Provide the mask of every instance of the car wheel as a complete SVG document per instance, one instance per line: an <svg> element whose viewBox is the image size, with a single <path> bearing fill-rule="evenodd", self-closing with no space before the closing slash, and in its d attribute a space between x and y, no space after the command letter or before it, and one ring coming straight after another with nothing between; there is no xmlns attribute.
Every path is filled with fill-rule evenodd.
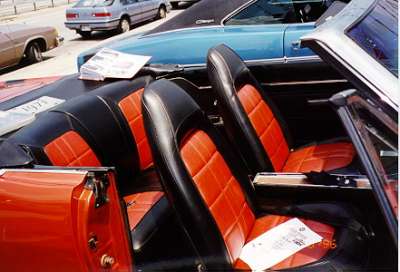
<svg viewBox="0 0 400 272"><path fill-rule="evenodd" d="M157 19L161 19L166 18L166 14L167 12L165 8L166 7L160 7L158 11L157 18Z"/></svg>
<svg viewBox="0 0 400 272"><path fill-rule="evenodd" d="M32 42L34 43L29 44L26 50L25 56L26 58L26 63L29 64L35 63L43 61L43 58L40 46L39 45L37 42Z"/></svg>
<svg viewBox="0 0 400 272"><path fill-rule="evenodd" d="M171 2L172 8L176 9L179 8L179 2Z"/></svg>
<svg viewBox="0 0 400 272"><path fill-rule="evenodd" d="M130 21L126 18L125 17L121 19L119 24L118 31L120 33L124 33L130 30Z"/></svg>
<svg viewBox="0 0 400 272"><path fill-rule="evenodd" d="M84 39L89 39L91 36L91 31L77 31L78 34Z"/></svg>

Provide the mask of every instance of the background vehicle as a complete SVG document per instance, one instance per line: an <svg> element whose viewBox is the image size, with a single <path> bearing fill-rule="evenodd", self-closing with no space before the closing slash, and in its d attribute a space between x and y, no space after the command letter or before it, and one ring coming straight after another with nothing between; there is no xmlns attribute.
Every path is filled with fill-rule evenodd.
<svg viewBox="0 0 400 272"><path fill-rule="evenodd" d="M63 38L59 36L57 30L52 27L32 27L24 25L14 24L7 24L5 25L0 25L0 69L11 66L16 65L21 62L21 60L27 63L33 63L43 61L42 52L50 50L62 44Z"/></svg>
<svg viewBox="0 0 400 272"><path fill-rule="evenodd" d="M300 47L299 38L315 28L315 21L326 11L330 2L321 0L299 1L284 1L266 0L250 1L236 0L227 2L220 0L204 0L195 5L149 33L125 38L117 42L102 45L101 47L108 47L126 53L148 55L153 56L149 63L166 64L176 64L191 67L205 66L205 61L208 49L218 44L223 43L235 50L249 65L256 61L262 61L271 67L272 71L280 73L285 77L294 77L298 75L290 71L300 64L307 69L326 69L326 65L309 49ZM82 53L78 57L78 68L99 50L98 47ZM303 9L307 9L309 15L304 15Z"/></svg>
<svg viewBox="0 0 400 272"><path fill-rule="evenodd" d="M67 270L82 271L106 269L117 271L124 270L188 270L208 269L192 249L197 246L197 240L190 240L173 211L163 224L156 220L160 214L159 201L167 201L167 210L174 211L165 197L158 198L161 187L152 167L143 131L140 110L140 93L156 77L162 77L185 90L214 122L217 129L223 129L209 80L203 76L203 67L178 67L149 65L133 80L113 80L101 82L81 81L77 75L68 76L25 93L0 102L0 110L10 110L45 96L67 100L56 108L41 112L32 123L17 131L3 135L0 144L0 197L1 223L3 230L0 240L0 259L5 270L18 271L27 269L53 271L62 266ZM265 79L272 74L261 61L253 63L249 68L261 86L279 109L292 136L293 145L298 148L306 143L337 137L349 137L358 153L353 165L358 172L357 176L342 174L328 177L357 180L361 178L363 186L322 185L314 184L302 175L299 181L281 172L271 174L275 178L282 174L281 185L273 181L254 184L257 202L265 204L259 214L302 202L346 203L360 209L360 215L369 223L367 229L357 228L353 221L337 222L326 232L344 226L359 234L360 240L368 239L369 243L359 251L348 245L348 236L338 234L337 246L345 248L338 253L352 254L352 261L367 263L360 271L393 271L397 269L398 181L398 78L397 53L398 19L396 1L353 0L341 13L302 40L344 76L345 80L313 80L314 74L304 74L295 82L278 82L280 74L274 74L274 84ZM151 219L142 225L150 226L150 236L143 245L135 243L142 233L129 225L135 218L135 207L142 213L144 209ZM326 258L337 256L334 247L315 244L315 248L327 253ZM149 194L154 194L143 203L134 198L126 198L134 194ZM192 111L181 112L175 106L179 119ZM218 167L203 167L219 172L214 176L223 175ZM180 122L174 122L183 129L193 128ZM178 151L158 158L167 160ZM392 52L383 58L381 52ZM160 89L160 93L167 93L169 89ZM193 154L194 162L202 162ZM308 254L306 259L314 258L314 254ZM175 133L184 139L186 134ZM74 132L62 137L66 131ZM173 106L175 99L168 99ZM186 120L195 123L196 118Z"/></svg>
<svg viewBox="0 0 400 272"><path fill-rule="evenodd" d="M130 30L131 25L148 20L156 18L165 18L167 13L172 8L168 0L81 0L72 7L66 10L66 19L65 26L70 29L76 30L76 32L85 38L89 37L92 31L101 30L116 30L120 33L126 32Z"/></svg>

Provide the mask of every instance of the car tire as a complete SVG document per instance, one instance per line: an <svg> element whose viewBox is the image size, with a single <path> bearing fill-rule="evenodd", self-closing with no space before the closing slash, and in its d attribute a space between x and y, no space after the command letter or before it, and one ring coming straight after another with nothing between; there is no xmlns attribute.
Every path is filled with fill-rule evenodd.
<svg viewBox="0 0 400 272"><path fill-rule="evenodd" d="M118 28L118 33L124 33L129 31L130 29L130 22L128 18L124 17L122 18L121 18Z"/></svg>
<svg viewBox="0 0 400 272"><path fill-rule="evenodd" d="M89 39L91 36L91 31L77 31L78 34L84 39Z"/></svg>
<svg viewBox="0 0 400 272"><path fill-rule="evenodd" d="M162 7L159 7L158 13L156 18L158 19L162 19L166 18L166 16L167 12L165 7L161 6Z"/></svg>
<svg viewBox="0 0 400 272"><path fill-rule="evenodd" d="M27 64L31 64L43 61L42 51L41 50L40 45L36 42L31 42L27 47L25 53L25 61Z"/></svg>
<svg viewBox="0 0 400 272"><path fill-rule="evenodd" d="M171 2L172 8L174 9L178 9L179 7L179 2Z"/></svg>

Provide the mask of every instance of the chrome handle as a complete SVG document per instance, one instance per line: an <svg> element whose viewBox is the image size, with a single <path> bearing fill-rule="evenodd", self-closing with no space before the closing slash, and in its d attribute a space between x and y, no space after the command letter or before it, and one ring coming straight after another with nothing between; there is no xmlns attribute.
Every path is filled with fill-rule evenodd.
<svg viewBox="0 0 400 272"><path fill-rule="evenodd" d="M301 43L300 40L295 40L297 41L293 41L292 44L291 42L293 50L299 50L300 48Z"/></svg>

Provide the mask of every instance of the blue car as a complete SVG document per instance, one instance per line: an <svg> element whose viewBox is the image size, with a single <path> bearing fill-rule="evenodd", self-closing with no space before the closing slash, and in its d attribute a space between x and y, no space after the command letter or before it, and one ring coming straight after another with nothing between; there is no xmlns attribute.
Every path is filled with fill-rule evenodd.
<svg viewBox="0 0 400 272"><path fill-rule="evenodd" d="M218 44L224 43L235 50L246 62L262 61L271 65L294 64L308 62L317 63L322 61L309 49L300 47L299 38L313 30L316 23L331 17L331 8L338 11L337 5L325 0L260 0L256 1L242 0L234 0L230 3L220 0L203 0L151 32L128 37L121 40L103 46L126 53L148 55L152 56L150 64L177 64L187 67L204 65L208 49ZM78 62L79 67L101 48L94 48L79 55Z"/></svg>

